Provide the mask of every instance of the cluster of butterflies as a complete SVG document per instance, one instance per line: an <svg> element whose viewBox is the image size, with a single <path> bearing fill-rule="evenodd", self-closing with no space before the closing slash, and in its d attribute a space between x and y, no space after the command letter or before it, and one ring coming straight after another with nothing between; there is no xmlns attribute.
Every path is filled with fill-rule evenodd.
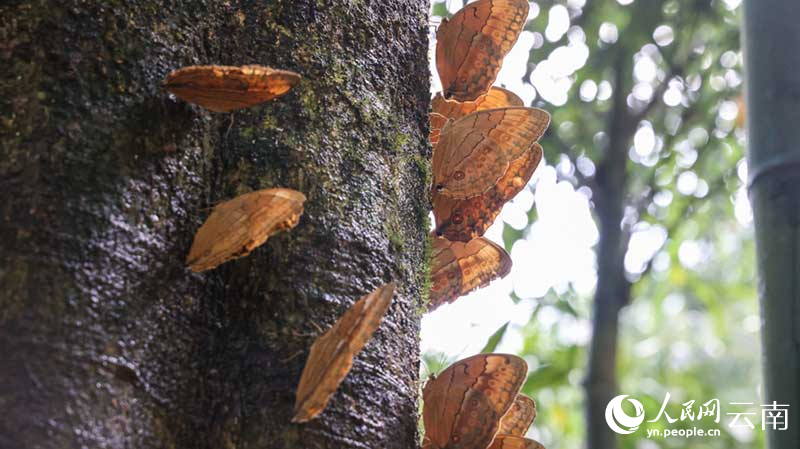
<svg viewBox="0 0 800 449"><path fill-rule="evenodd" d="M503 58L516 41L527 20L529 5L525 0L481 0L467 5L450 19L442 22L437 31L436 64L444 91L433 98L430 122L430 140L434 146L432 200L435 223L432 271L433 282L429 311L452 301L509 273L511 268L511 259L504 249L482 236L493 223L507 201L524 189L542 158L543 150L537 142L549 125L550 115L544 110L524 106L520 98L508 90L491 86L501 68Z"/></svg>
<svg viewBox="0 0 800 449"><path fill-rule="evenodd" d="M529 6L527 0L479 0L467 5L439 26L437 31L436 64L444 91L433 98L430 119L430 141L434 147L432 199L435 224L431 271L433 283L428 310L450 302L511 272L511 259L504 249L482 236L492 224L505 204L525 187L542 158L543 150L537 142L549 126L550 115L542 109L523 107L523 101L510 91L492 86L500 70L504 57L513 46L527 21ZM517 356L505 354L480 354L455 362L439 375L428 380L423 391L424 449L541 449L540 443L524 437L536 414L534 400L518 393L527 376L527 363Z"/></svg>
<svg viewBox="0 0 800 449"><path fill-rule="evenodd" d="M545 449L539 442L523 437L537 415L534 399L519 393L527 375L527 364L522 358L508 354L480 354L459 361L448 367L438 375L429 379L423 390L423 419L425 426L425 438L422 445L423 449Z"/></svg>
<svg viewBox="0 0 800 449"><path fill-rule="evenodd" d="M505 56L517 40L527 19L529 6L526 0L479 0L466 6L438 28L436 64L444 89L432 101L430 141L434 145L432 199L436 225L432 256L432 283L429 311L509 273L512 263L505 250L482 236L507 202L524 188L542 157L542 148L536 143L549 125L549 115L541 109L524 107L521 99L508 90L492 86ZM518 356L503 354L481 354L456 362L425 384L423 416L426 431L424 449L541 449L541 444L523 437L536 415L534 400L518 393L527 375L527 364ZM276 233L297 226L306 198L301 192L286 188L270 188L251 192L217 205L196 234L185 263L195 272L213 269L223 263L247 255ZM305 422L319 415L351 368L355 356L369 340L388 310L396 285L391 282L360 298L323 334L313 342L297 391L293 422ZM165 88L178 97L216 112L229 112L263 103L287 93L301 78L298 73L254 65L240 66L191 66L171 72L163 83Z"/></svg>

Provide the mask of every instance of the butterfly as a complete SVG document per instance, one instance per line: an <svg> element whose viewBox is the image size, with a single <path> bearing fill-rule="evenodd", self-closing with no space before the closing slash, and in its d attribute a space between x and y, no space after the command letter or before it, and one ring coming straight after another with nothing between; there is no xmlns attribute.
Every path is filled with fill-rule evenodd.
<svg viewBox="0 0 800 449"><path fill-rule="evenodd" d="M465 102L451 101L445 100L441 93L437 93L432 100L431 105L432 112L430 116L430 138L431 144L435 145L438 141L440 131L446 122L448 118L457 119L476 111L506 107L520 107L524 105L523 101L514 93L500 87L492 86L486 94L480 96L475 101Z"/></svg>
<svg viewBox="0 0 800 449"><path fill-rule="evenodd" d="M512 265L511 258L505 250L490 240L480 237L466 243L460 242L453 242L443 238L433 238L433 245L431 271L432 283L429 301L429 312L443 304L452 302L464 295L487 284L495 279L504 277L509 273Z"/></svg>
<svg viewBox="0 0 800 449"><path fill-rule="evenodd" d="M492 188L507 172L511 163L525 155L542 135L549 125L550 117L547 112L537 108L511 107L484 110L472 113L454 121L448 120L441 131L439 140L435 148L432 160L434 193L444 195L454 199L467 199L483 194Z"/></svg>
<svg viewBox="0 0 800 449"><path fill-rule="evenodd" d="M515 399L514 403L507 413L503 417L500 422L498 434L503 434L515 436L524 436L536 417L537 413L535 402L532 398L520 393Z"/></svg>
<svg viewBox="0 0 800 449"><path fill-rule="evenodd" d="M517 40L528 17L529 5L527 0L479 0L468 4L449 19L443 20L437 31L436 62L437 70L442 83L444 98L460 101L473 101L488 90L495 80L500 70L504 58Z"/></svg>
<svg viewBox="0 0 800 449"><path fill-rule="evenodd" d="M354 356L363 348L379 325L389 307L396 285L391 282L366 295L353 304L331 328L316 339L311 348L297 390L293 422L301 423L311 420L322 412L339 385L352 367Z"/></svg>
<svg viewBox="0 0 800 449"><path fill-rule="evenodd" d="M518 436L506 435L500 434L498 433L492 443L487 449L545 449L542 444L534 440Z"/></svg>
<svg viewBox="0 0 800 449"><path fill-rule="evenodd" d="M300 75L294 72L255 65L235 66L190 66L173 71L166 78L163 85L169 91L178 97L188 102L195 103L214 112L227 112L252 106L265 102L285 94L301 79Z"/></svg>
<svg viewBox="0 0 800 449"><path fill-rule="evenodd" d="M252 250L261 245L272 235L280 231L293 228L299 221L306 198L302 193L291 189L281 188L275 188L256 191L244 194L215 206L211 214L197 232L186 260L187 264L192 271L199 272L211 269L227 261L247 256Z"/></svg>
<svg viewBox="0 0 800 449"><path fill-rule="evenodd" d="M432 449L486 449L492 441L498 429L500 420L512 405L517 394L527 376L527 365L524 360L514 355L504 354L480 354L456 362L441 372L439 376L429 378L423 390L423 419L426 436L425 447Z"/></svg>
<svg viewBox="0 0 800 449"><path fill-rule="evenodd" d="M534 143L531 148L518 159L510 163L507 171L491 188L482 194L468 199L454 199L435 191L431 194L436 226L434 233L449 240L467 242L484 234L502 210L503 205L524 189L542 159L543 151L539 143Z"/></svg>

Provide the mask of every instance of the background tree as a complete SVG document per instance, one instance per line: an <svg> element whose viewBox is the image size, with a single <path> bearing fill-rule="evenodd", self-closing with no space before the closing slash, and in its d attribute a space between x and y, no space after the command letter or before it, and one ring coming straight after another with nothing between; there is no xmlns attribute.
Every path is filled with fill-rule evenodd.
<svg viewBox="0 0 800 449"><path fill-rule="evenodd" d="M0 309L0 447L74 447L201 448L205 447L408 448L416 445L418 325L426 274L428 143L427 1L357 2L340 1L110 2L5 1L0 8L0 146L1 218ZM201 275L190 273L183 264L193 235L213 204L243 192L274 186L294 187L308 197L304 216L295 230L275 236L250 256ZM297 382L310 342L360 296L391 279L400 285L388 316L321 418L306 425L289 425ZM304 78L287 97L231 115L213 114L169 97L159 86L166 73L184 65L255 63L298 71Z"/></svg>
<svg viewBox="0 0 800 449"><path fill-rule="evenodd" d="M736 120L742 80L737 1L688 0L684 1L572 0L532 2L532 20L506 64L523 57L527 68L501 77L501 82L535 105L551 111L553 122L542 142L549 166L540 167L530 187L535 193L534 208L524 194L504 209L503 240L515 260L512 297L524 308L530 303L530 322L500 328L488 348L505 348L525 355L533 370L524 390L538 399L542 410L535 436L552 446L577 446L584 440L589 448L617 448L617 440L603 417L608 401L617 394L629 394L643 401L647 410L658 409L669 391L673 416L684 401L733 398L728 402L757 400L758 320L754 306L752 245L746 238L750 215L742 190L747 171L742 149L745 134ZM583 206L555 204L585 198L597 226L594 280L589 289L573 275L552 276L553 265L576 272L586 264L572 249L540 243L567 233L561 241L593 239L578 223ZM730 429L724 421L703 428L720 428L723 437L705 441L709 447L753 447L761 444L756 433ZM530 288L530 278L548 276L550 291ZM576 392L582 383L586 391L585 424L576 411L583 401ZM625 437L618 445L631 449L644 437ZM433 3L435 15L447 15L444 3ZM692 422L669 424L669 428L692 427ZM587 329L595 329L591 339L583 337ZM437 355L432 354L426 359L436 366ZM651 445L667 445L664 441L647 441ZM648 426L666 426L665 420Z"/></svg>
<svg viewBox="0 0 800 449"><path fill-rule="evenodd" d="M781 404L790 410L800 406L800 349L798 345L798 316L800 255L800 151L797 147L800 104L798 85L800 62L796 49L800 42L800 31L796 26L800 13L800 6L793 2L765 1L756 2L747 0L744 8L748 82L748 127L750 134L748 159L750 163L749 192L753 206L758 259L759 291L764 328L763 335L765 389L763 404ZM789 412L785 430L767 429L768 446L774 449L796 447L800 438L800 421L797 414Z"/></svg>

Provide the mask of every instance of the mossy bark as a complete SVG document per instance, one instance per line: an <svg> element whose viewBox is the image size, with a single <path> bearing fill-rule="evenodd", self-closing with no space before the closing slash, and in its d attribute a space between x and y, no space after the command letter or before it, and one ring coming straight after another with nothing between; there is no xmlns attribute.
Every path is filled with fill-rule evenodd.
<svg viewBox="0 0 800 449"><path fill-rule="evenodd" d="M0 183L0 355L0 447L19 448L412 448L417 444L418 329L426 276L428 144L427 0L172 1L9 1L0 6ZM192 237L213 204L247 191L276 186L295 188L307 195L306 212L295 230L275 236L249 256L203 274L191 274L183 265ZM400 286L387 317L320 418L305 425L290 425L295 389L311 341L361 295L392 279ZM170 97L159 86L168 71L191 64L255 64L298 71L304 78L288 95L270 103L230 115L210 113Z"/></svg>

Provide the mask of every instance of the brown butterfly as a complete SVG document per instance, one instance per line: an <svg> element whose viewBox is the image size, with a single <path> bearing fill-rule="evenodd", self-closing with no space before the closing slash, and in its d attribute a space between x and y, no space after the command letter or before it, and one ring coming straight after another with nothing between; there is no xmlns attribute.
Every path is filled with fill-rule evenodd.
<svg viewBox="0 0 800 449"><path fill-rule="evenodd" d="M545 447L540 443L534 440L517 436L499 434L498 433L492 443L487 449L545 449Z"/></svg>
<svg viewBox="0 0 800 449"><path fill-rule="evenodd" d="M197 104L214 112L227 112L252 106L265 102L285 94L301 79L300 75L294 72L255 65L235 66L192 66L179 69L170 73L164 81L164 87L173 94L186 101Z"/></svg>
<svg viewBox="0 0 800 449"><path fill-rule="evenodd" d="M511 163L527 153L548 127L550 118L548 112L535 108L513 107L484 110L473 113L452 122L448 122L441 131L439 141L435 148L432 162L435 192L456 199L466 199L483 194L493 187L507 172Z"/></svg>
<svg viewBox="0 0 800 449"><path fill-rule="evenodd" d="M447 117L435 112L431 112L429 115L430 125L429 140L432 145L438 144L439 139L441 130L447 122Z"/></svg>
<svg viewBox="0 0 800 449"><path fill-rule="evenodd" d="M514 355L502 354L480 354L459 361L448 367L437 377L430 377L423 390L423 418L426 435L426 445L431 449L486 449L492 441L498 429L500 419L510 408L527 375L527 365L524 360Z"/></svg>
<svg viewBox="0 0 800 449"><path fill-rule="evenodd" d="M503 418L501 419L498 434L503 434L515 436L524 436L533 422L537 414L535 403L533 399L523 394L518 394L512 406Z"/></svg>
<svg viewBox="0 0 800 449"><path fill-rule="evenodd" d="M542 158L543 151L539 143L534 143L530 149L523 156L509 164L509 168L496 184L483 194L466 199L455 199L434 191L432 195L432 201L436 224L435 234L446 238L452 241L461 241L466 242L483 235L492 224L506 203L524 189Z"/></svg>
<svg viewBox="0 0 800 449"><path fill-rule="evenodd" d="M524 106L524 102L514 93L506 89L496 86L492 86L487 93L483 94L475 100L463 102L446 100L441 93L437 93L431 101L431 110L448 118L457 119L474 112L482 110L509 107L520 107Z"/></svg>
<svg viewBox="0 0 800 449"><path fill-rule="evenodd" d="M196 234L186 261L192 271L198 272L208 270L230 260L247 256L252 250L261 245L273 234L296 226L303 211L303 207L306 197L298 191L284 188L276 188L254 191L217 205Z"/></svg>
<svg viewBox="0 0 800 449"><path fill-rule="evenodd" d="M476 111L506 107L520 107L524 105L523 101L514 93L505 89L498 87L491 87L487 93L470 102L462 102L445 100L441 93L436 94L431 103L432 112L430 116L430 141L434 146L438 141L439 133L446 122L448 118L457 119Z"/></svg>
<svg viewBox="0 0 800 449"><path fill-rule="evenodd" d="M511 49L518 38L526 22L529 10L528 0L479 0L465 6L451 18L443 20L437 31L436 65L442 84L445 99L454 99L458 101L472 101L486 92L495 80L499 72L504 58Z"/></svg>
<svg viewBox="0 0 800 449"><path fill-rule="evenodd" d="M311 420L322 412L338 386L352 367L354 356L363 348L377 328L388 309L395 289L395 283L392 282L380 287L360 299L344 313L340 319L326 332L317 338L311 347L297 390L293 422L305 422Z"/></svg>
<svg viewBox="0 0 800 449"><path fill-rule="evenodd" d="M431 274L432 282L429 304L429 311L433 310L445 303L450 303L473 290L484 286L495 279L505 277L510 271L512 263L510 256L504 249L488 239L481 237L472 240L466 243L458 242L453 242L443 238L433 238L433 244Z"/></svg>

